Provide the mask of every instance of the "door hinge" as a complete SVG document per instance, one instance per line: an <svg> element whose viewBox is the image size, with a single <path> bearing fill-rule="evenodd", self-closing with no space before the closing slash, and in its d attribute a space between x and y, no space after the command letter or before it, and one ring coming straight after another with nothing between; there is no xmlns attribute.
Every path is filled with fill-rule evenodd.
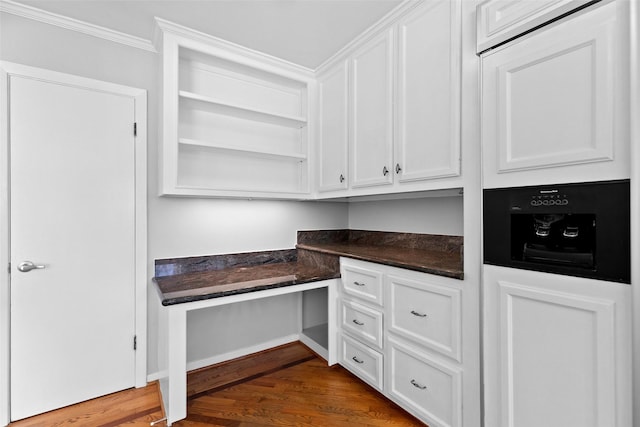
<svg viewBox="0 0 640 427"><path fill-rule="evenodd" d="M137 123L134 122L133 127L134 138L136 135L137 137Z"/></svg>
<svg viewBox="0 0 640 427"><path fill-rule="evenodd" d="M134 335L133 342L133 349L136 350L137 350L137 336Z"/></svg>
<svg viewBox="0 0 640 427"><path fill-rule="evenodd" d="M11 274L11 264L9 261L8 266L8 273Z"/></svg>

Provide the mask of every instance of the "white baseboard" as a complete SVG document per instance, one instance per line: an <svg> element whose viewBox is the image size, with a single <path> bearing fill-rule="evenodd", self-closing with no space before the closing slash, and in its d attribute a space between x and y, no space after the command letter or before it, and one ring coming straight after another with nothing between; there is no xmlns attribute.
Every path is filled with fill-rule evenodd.
<svg viewBox="0 0 640 427"><path fill-rule="evenodd" d="M209 358L192 361L187 361L187 371L190 371L230 360L245 356L250 354L259 352L282 345L291 343L297 341L301 341L301 334L292 334L287 336L277 338L269 341L218 355L213 356ZM168 375L168 371L165 370L156 372L147 375L147 382L155 381L165 377Z"/></svg>

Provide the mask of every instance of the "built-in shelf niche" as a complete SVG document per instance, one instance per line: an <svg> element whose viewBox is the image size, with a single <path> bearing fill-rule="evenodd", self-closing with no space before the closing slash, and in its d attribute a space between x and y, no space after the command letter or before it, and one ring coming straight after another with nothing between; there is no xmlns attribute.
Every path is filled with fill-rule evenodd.
<svg viewBox="0 0 640 427"><path fill-rule="evenodd" d="M161 195L228 197L308 198L309 194L309 128L307 123L312 76L289 69L286 63L278 64L274 58L265 57L263 63L259 54L214 38L203 40L202 34L195 34L193 39L183 37L185 29L178 29L179 35L173 34L171 24L161 23L160 28L169 27L169 33L163 33L163 54L171 57L163 59L164 102L165 114L163 128Z"/></svg>

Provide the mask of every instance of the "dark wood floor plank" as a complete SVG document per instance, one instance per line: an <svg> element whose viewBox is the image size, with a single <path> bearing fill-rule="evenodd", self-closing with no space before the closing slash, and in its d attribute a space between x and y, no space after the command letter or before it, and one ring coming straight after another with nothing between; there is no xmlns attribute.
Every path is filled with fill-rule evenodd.
<svg viewBox="0 0 640 427"><path fill-rule="evenodd" d="M188 372L187 381L187 396L192 397L203 392L226 386L233 383L240 382L253 377L262 375L273 370L278 370L286 366L314 357L316 355L299 341L270 349L259 353L253 354L227 362L215 365L215 369L208 367Z"/></svg>

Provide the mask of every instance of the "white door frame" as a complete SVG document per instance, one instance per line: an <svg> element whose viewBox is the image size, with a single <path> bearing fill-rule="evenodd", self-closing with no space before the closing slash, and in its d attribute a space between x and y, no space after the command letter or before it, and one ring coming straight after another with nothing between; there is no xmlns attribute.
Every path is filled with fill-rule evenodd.
<svg viewBox="0 0 640 427"><path fill-rule="evenodd" d="M10 276L9 272L10 252L10 229L9 206L10 198L9 165L9 76L18 76L100 91L133 98L135 107L135 121L137 125L135 152L135 331L137 338L137 350L135 354L135 387L142 387L146 385L147 341L147 297L146 293L147 273L147 145L147 94L145 90L47 70L4 61L0 61L0 99L4 100L0 105L0 426L8 425L10 418Z"/></svg>

